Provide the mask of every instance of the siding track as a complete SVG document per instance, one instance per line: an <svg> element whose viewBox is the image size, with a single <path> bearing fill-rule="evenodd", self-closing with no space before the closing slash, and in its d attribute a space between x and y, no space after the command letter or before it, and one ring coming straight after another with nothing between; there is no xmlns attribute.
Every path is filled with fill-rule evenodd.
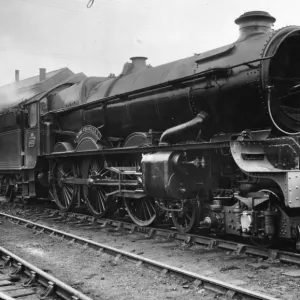
<svg viewBox="0 0 300 300"><path fill-rule="evenodd" d="M18 204L11 205L16 208L22 208L28 213L34 216L68 224L72 224L79 227L87 229L99 229L107 227L113 228L116 230L124 229L130 233L137 232L144 234L146 238L162 237L168 239L172 239L180 241L184 243L188 246L192 244L196 244L212 249L218 248L229 251L233 254L240 255L244 254L263 258L273 262L275 261L280 262L300 265L300 254L295 252L276 249L264 248L260 248L253 245L223 239L212 236L208 236L197 234L183 234L169 228L149 227L144 227L125 221L122 219L98 219L86 214L76 213L71 212L65 213L56 209L52 209L39 207L30 207Z"/></svg>
<svg viewBox="0 0 300 300"><path fill-rule="evenodd" d="M227 299L234 299L238 296L241 296L247 299L275 300L276 298L257 292L256 292L215 279L201 275L178 268L138 255L103 244L68 233L21 218L0 212L0 216L22 226L33 229L41 233L48 234L51 236L55 236L70 243L76 243L86 247L92 248L99 252L103 252L114 256L116 260L124 259L132 261L136 263L138 267L145 266L157 269L163 273L170 273L187 279L196 286L201 286L205 288L213 290L218 293L226 295ZM87 218L80 219L74 223L80 222L84 225L91 226L95 226L94 222L90 222ZM57 221L61 221L61 217L56 214L49 215L49 217ZM119 223L119 228L124 228L125 224ZM97 222L96 226L100 226L104 227L104 222L102 225ZM131 223L131 230L138 230L134 228ZM106 222L105 226L109 225Z"/></svg>
<svg viewBox="0 0 300 300"><path fill-rule="evenodd" d="M2 247L0 247L0 257L1 263L0 267L1 271L0 280L0 299L6 300L21 299L35 300L36 299L46 299L83 300L92 300L91 298L83 294L77 290L57 279L16 255Z"/></svg>

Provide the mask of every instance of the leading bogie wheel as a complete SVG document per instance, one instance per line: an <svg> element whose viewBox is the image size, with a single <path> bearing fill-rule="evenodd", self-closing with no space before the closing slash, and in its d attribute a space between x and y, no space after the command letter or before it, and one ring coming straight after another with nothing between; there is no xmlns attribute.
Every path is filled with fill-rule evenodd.
<svg viewBox="0 0 300 300"><path fill-rule="evenodd" d="M190 201L186 203L185 203L182 211L173 211L171 212L173 224L179 232L184 233L193 232L199 226L200 218L200 204L196 201Z"/></svg>
<svg viewBox="0 0 300 300"><path fill-rule="evenodd" d="M71 160L67 160L58 162L54 165L52 185L53 189L53 196L56 203L59 209L64 212L70 211L76 203L78 187L76 184L70 183L66 183L62 180L66 179L77 178L77 171L76 166Z"/></svg>
<svg viewBox="0 0 300 300"><path fill-rule="evenodd" d="M270 239L266 236L267 237L254 237L250 238L251 243L254 245L259 248L269 248L275 245L278 241L275 237Z"/></svg>

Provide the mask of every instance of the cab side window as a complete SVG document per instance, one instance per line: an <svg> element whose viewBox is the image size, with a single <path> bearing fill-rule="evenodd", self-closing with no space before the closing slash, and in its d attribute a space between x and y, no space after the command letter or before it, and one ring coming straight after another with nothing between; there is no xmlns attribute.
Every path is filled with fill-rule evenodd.
<svg viewBox="0 0 300 300"><path fill-rule="evenodd" d="M31 105L30 103L29 109L28 120L28 124L30 128L35 127L37 124L37 103L32 103Z"/></svg>
<svg viewBox="0 0 300 300"><path fill-rule="evenodd" d="M49 100L45 97L41 100L40 101L40 115L45 115L48 111L48 101L46 100Z"/></svg>

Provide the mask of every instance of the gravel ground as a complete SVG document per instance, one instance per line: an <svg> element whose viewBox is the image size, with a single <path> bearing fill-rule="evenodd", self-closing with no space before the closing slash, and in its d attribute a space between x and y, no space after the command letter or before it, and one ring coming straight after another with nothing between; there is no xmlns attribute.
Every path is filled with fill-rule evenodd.
<svg viewBox="0 0 300 300"><path fill-rule="evenodd" d="M134 263L122 260L115 261L110 255L74 244L69 244L55 237L51 237L26 228L15 225L8 221L3 221L0 228L0 242L2 246L45 271L84 293L93 299L171 299L214 299L215 293L190 286L185 280L167 275L162 275L157 271L141 267L137 267Z"/></svg>
<svg viewBox="0 0 300 300"><path fill-rule="evenodd" d="M120 260L116 262L109 256L75 244L71 245L54 237L38 233L29 229L15 225L8 221L3 221L0 230L1 234L0 239L2 246L17 254L95 299L221 299L221 297L206 289L193 287L185 280L167 275L162 275L156 271L147 269L143 267L137 268L134 263ZM253 290L269 294L283 300L293 300L300 299L300 267L279 263L269 263L256 258L243 255L235 256L221 250L207 250L196 245L189 248L176 241L167 241L161 238L148 240L139 233L130 234L126 231L121 230L117 232L108 228L99 230L87 230L62 223L56 224L52 221L39 219L31 216L31 220L111 246L171 265ZM29 215L24 214L23 210L6 210L7 213L17 214L21 217L29 219ZM292 271L292 274L285 274Z"/></svg>

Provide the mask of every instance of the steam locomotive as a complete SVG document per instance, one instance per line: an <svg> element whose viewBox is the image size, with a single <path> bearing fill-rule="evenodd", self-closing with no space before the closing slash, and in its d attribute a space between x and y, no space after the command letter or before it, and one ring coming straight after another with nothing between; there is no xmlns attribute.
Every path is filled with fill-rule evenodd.
<svg viewBox="0 0 300 300"><path fill-rule="evenodd" d="M239 25L240 36L236 42L207 52L156 67L147 66L145 57L133 57L130 63L126 63L120 75L106 80L97 77L79 78L73 77L34 97L2 111L0 117L0 159L1 191L9 202L19 196L26 200L46 197L49 191L60 210L68 211L77 206L86 206L90 213L96 217L109 216L118 211L129 215L133 222L141 226L147 226L164 218L171 217L175 227L181 232L186 233L198 228L219 234L243 236L262 246L268 246L281 239L292 240L299 248L300 218L300 172L299 168L300 146L300 26L290 26L276 30L271 29L276 18L263 11L250 11L241 16L234 22Z"/></svg>

